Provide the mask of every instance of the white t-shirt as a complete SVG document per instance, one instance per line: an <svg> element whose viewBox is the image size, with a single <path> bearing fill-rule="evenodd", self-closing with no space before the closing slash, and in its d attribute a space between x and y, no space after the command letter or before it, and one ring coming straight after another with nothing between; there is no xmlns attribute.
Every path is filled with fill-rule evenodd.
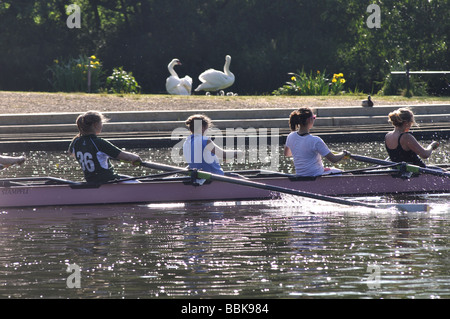
<svg viewBox="0 0 450 319"><path fill-rule="evenodd" d="M330 153L329 149L320 137L314 136L309 134L301 137L297 132L293 132L288 135L286 142L286 146L291 150L295 167L296 175L301 176L318 176L324 174L324 168L322 160L322 156L326 156Z"/></svg>

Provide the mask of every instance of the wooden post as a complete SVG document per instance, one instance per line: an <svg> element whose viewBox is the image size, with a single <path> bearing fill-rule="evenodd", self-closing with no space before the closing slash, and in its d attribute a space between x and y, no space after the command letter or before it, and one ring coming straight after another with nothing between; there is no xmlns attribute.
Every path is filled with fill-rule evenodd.
<svg viewBox="0 0 450 319"><path fill-rule="evenodd" d="M406 61L406 97L410 98L412 95L410 91L410 68L409 61Z"/></svg>
<svg viewBox="0 0 450 319"><path fill-rule="evenodd" d="M91 59L89 56L88 71L88 80L87 78L88 84L87 82L88 88L88 93L91 93Z"/></svg>

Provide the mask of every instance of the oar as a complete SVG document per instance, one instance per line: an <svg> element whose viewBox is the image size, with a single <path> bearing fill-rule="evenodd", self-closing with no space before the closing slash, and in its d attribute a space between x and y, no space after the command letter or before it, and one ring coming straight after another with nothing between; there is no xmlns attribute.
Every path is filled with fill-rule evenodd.
<svg viewBox="0 0 450 319"><path fill-rule="evenodd" d="M420 167L420 166L413 165L405 163L397 163L369 157L359 155L355 155L353 154L349 156L351 157L351 158L357 161L369 163L379 165L404 165L405 168L407 172L418 173L422 173L434 175L444 177L450 177L450 173L448 172L433 169Z"/></svg>
<svg viewBox="0 0 450 319"><path fill-rule="evenodd" d="M271 185L249 180L214 174L207 172L199 171L195 171L197 174L196 178L203 179L220 181L239 185L252 187L267 190L309 198L345 205L354 206L360 206L372 208L387 208L375 205L354 201L346 200L329 196L306 192L288 188ZM140 165L148 168L165 171L176 171L184 174L191 175L194 171L189 169L186 169L168 165L150 162L141 162ZM404 206L389 205L401 209L405 209ZM426 210L422 204L420 208L421 211Z"/></svg>

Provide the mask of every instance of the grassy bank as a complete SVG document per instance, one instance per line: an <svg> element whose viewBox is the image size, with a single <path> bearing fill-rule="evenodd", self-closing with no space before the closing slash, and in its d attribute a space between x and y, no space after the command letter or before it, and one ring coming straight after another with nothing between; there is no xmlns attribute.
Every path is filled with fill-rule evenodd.
<svg viewBox="0 0 450 319"><path fill-rule="evenodd" d="M324 96L299 96L295 97L285 96L207 96L203 95L181 96L159 95L122 95L102 94L68 93L24 92L14 92L0 91L0 114L29 113L83 112L89 110L110 111L186 110L233 109L286 108L294 109L302 106L323 107L361 106L361 101L368 97L364 95ZM386 105L446 104L450 102L450 98L426 97L419 97L407 98L399 96L373 96L375 106Z"/></svg>

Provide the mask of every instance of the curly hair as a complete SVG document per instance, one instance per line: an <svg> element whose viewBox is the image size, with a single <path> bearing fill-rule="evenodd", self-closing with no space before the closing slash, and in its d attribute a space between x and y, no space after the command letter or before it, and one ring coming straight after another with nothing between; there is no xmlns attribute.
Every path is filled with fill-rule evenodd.
<svg viewBox="0 0 450 319"><path fill-rule="evenodd" d="M212 122L210 118L208 116L201 114L197 114L190 116L185 122L186 125L192 133L194 133L195 123L198 123L198 121L201 121L202 125L202 129L206 129L205 130L211 127L212 126Z"/></svg>

